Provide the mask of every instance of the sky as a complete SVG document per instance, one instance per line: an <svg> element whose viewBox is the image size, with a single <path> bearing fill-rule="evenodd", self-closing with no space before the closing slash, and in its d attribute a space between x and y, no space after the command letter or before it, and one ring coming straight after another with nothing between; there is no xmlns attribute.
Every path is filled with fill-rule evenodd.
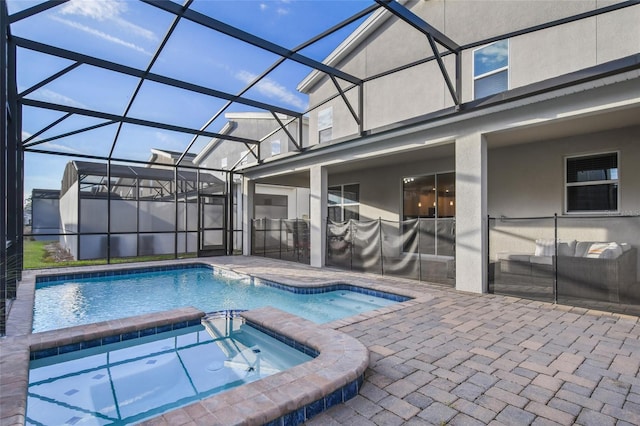
<svg viewBox="0 0 640 426"><path fill-rule="evenodd" d="M147 4L132 0L72 0L54 8L12 24L12 35L143 70L147 69L175 16ZM237 93L278 59L276 55L183 19L179 23L151 69L153 73L233 94ZM289 49L293 48L372 4L371 0L194 0L191 9ZM133 77L86 65L82 65L26 96L30 99L121 115L125 112L139 81ZM113 157L147 161L153 148L181 151L192 141L192 135L127 124L123 125L114 147L118 125L112 124L86 132L41 143L32 148L64 153L106 156L113 149ZM201 128L226 101L145 80L130 109L127 116L192 128ZM297 92L296 86L312 69L288 60L247 93L245 97L303 113L308 107L307 95ZM75 158L25 152L25 197L29 196L33 188L59 189L65 164ZM17 54L18 93L26 90L73 63L68 60L19 48ZM26 105L23 109L23 141L65 114ZM360 21L301 51L303 55L321 61L359 25ZM101 124L104 120L74 115L29 142L35 142L86 127ZM10 15L40 3L28 0L7 0ZM222 117L205 129L217 133L227 121ZM256 110L244 105L234 103L227 112L240 112ZM197 153L210 139L201 136L190 151Z"/></svg>

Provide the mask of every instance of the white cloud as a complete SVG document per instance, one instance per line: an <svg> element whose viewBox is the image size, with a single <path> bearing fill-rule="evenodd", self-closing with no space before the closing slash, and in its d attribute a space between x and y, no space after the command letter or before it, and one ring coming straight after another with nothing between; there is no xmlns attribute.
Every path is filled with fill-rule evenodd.
<svg viewBox="0 0 640 426"><path fill-rule="evenodd" d="M152 55L141 47L135 44L121 39L85 25L79 23L74 21L69 20L56 16L52 16L52 20L53 19L70 27L74 28L92 35L102 39L137 51L143 53L147 55Z"/></svg>
<svg viewBox="0 0 640 426"><path fill-rule="evenodd" d="M83 154L85 152L72 148L63 145L50 142L46 142L38 146L41 148L43 148L54 151L59 151L68 153Z"/></svg>
<svg viewBox="0 0 640 426"><path fill-rule="evenodd" d="M275 99L304 111L307 107L307 104L294 93L279 83L269 78L263 78L255 87L260 93L270 98ZM258 76L248 71L242 70L235 74L235 78L247 84L250 83Z"/></svg>
<svg viewBox="0 0 640 426"><path fill-rule="evenodd" d="M59 15L52 15L53 18L59 22L105 40L111 42L148 54L143 48L131 42L88 26L80 23L70 18L73 17L81 17L91 19L95 21L109 21L122 28L127 35L154 41L159 39L152 31L135 24L125 19L123 16L128 10L128 6L126 1L118 0L69 0L60 10ZM64 16L70 17L69 19L62 17Z"/></svg>
<svg viewBox="0 0 640 426"><path fill-rule="evenodd" d="M171 135L164 132L159 131L155 131L154 136L159 142L164 145L158 149L168 149L178 151L182 151L184 148L183 144Z"/></svg>
<svg viewBox="0 0 640 426"><path fill-rule="evenodd" d="M123 13L127 11L127 6L125 2L112 0L72 0L64 4L60 11L63 15L76 15L88 17L98 20L103 20L112 19L118 17Z"/></svg>
<svg viewBox="0 0 640 426"><path fill-rule="evenodd" d="M45 149L54 151L72 153L79 154L83 154L83 152L78 150L61 144L57 144L52 142L46 142L41 144L36 148L41 149ZM33 135L26 131L22 131L22 141L26 140ZM36 137L28 143L33 143L42 139L40 137Z"/></svg>
<svg viewBox="0 0 640 426"><path fill-rule="evenodd" d="M152 31L139 26L132 23L124 19L120 18L114 18L113 21L125 29L134 34L152 41L158 40L158 38Z"/></svg>
<svg viewBox="0 0 640 426"><path fill-rule="evenodd" d="M292 3L288 0L281 0L277 2L276 3L276 8L274 9L276 14L280 16L284 16L289 14L290 12L290 8L283 6ZM261 2L259 6L261 11L265 11L271 7L265 2Z"/></svg>
<svg viewBox="0 0 640 426"><path fill-rule="evenodd" d="M69 97L56 92L46 88L42 88L35 92L44 100L53 103L80 108L87 108L84 104Z"/></svg>

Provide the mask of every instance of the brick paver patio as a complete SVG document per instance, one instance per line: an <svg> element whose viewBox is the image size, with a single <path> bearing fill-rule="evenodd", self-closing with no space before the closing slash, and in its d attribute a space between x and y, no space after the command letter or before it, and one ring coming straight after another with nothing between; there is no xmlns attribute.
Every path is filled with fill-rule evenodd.
<svg viewBox="0 0 640 426"><path fill-rule="evenodd" d="M637 318L498 296L463 294L431 287L429 291L435 296L431 301L340 328L366 345L370 352L370 363L364 387L356 398L313 419L308 423L315 425L345 424L364 425L433 424L470 425L478 424L533 425L561 424L604 425L640 424L640 380L637 375L640 362L640 329Z"/></svg>

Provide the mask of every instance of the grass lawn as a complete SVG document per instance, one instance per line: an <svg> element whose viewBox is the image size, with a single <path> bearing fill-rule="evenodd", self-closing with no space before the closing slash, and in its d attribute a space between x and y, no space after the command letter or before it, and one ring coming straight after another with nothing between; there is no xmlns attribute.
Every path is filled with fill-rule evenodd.
<svg viewBox="0 0 640 426"><path fill-rule="evenodd" d="M82 260L77 260L57 262L50 256L45 247L51 241L30 241L24 240L23 257L23 269L32 269L73 266L86 266L107 264L106 259ZM123 263L147 261L158 260L167 260L175 258L172 253L167 255L161 255L134 257L118 258L112 258L110 263ZM180 258L191 257L195 257L195 254L181 254Z"/></svg>

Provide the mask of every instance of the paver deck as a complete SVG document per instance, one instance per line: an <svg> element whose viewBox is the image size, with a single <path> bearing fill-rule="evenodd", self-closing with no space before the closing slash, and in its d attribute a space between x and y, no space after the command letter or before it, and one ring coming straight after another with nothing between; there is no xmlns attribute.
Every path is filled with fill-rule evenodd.
<svg viewBox="0 0 640 426"><path fill-rule="evenodd" d="M309 285L337 281L379 288L392 288L421 297L397 310L383 310L373 315L362 315L322 325L348 334L363 343L369 350L370 362L365 374L365 382L358 396L311 419L309 425L481 424L534 425L558 424L607 425L640 424L640 325L637 317L583 309L494 295L467 294L436 285L401 279L313 268L302 265L253 257L206 258L211 264L285 283L305 283ZM153 424L175 424L175 418L167 415ZM184 424L198 424L198 419L182 416Z"/></svg>

